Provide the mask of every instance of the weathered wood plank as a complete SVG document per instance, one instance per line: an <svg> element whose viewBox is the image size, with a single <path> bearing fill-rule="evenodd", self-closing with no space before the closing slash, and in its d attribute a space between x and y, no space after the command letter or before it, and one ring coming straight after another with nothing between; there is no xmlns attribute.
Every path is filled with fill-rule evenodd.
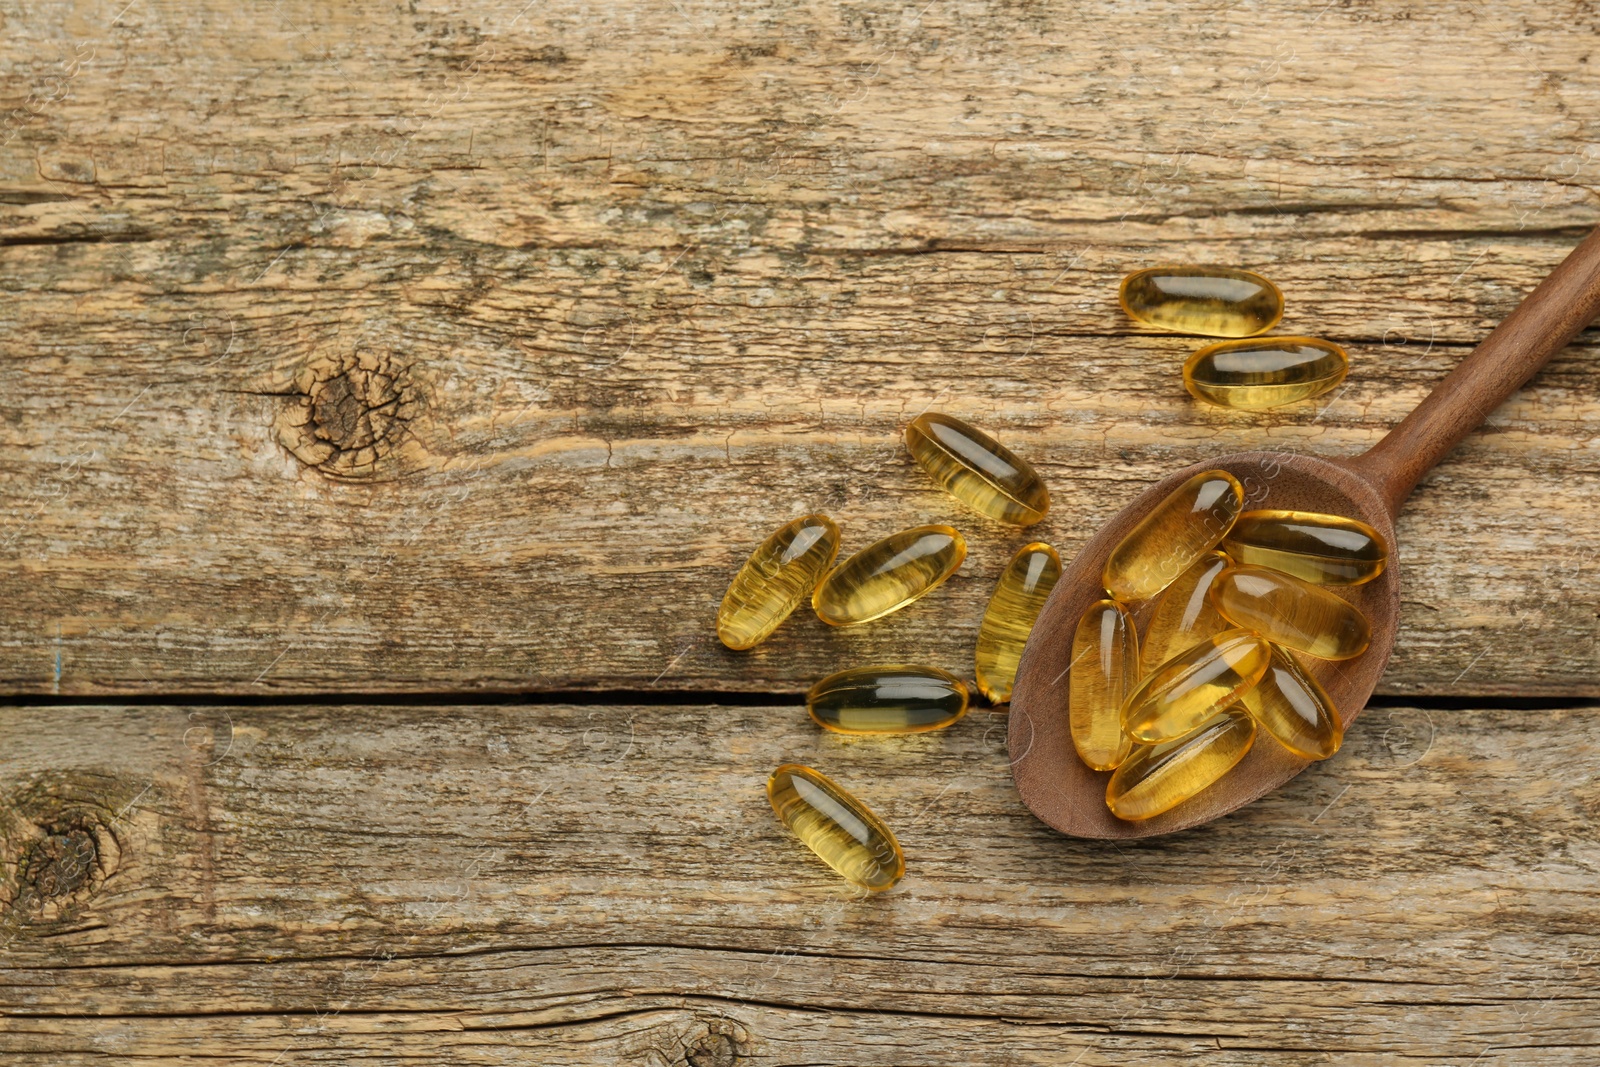
<svg viewBox="0 0 1600 1067"><path fill-rule="evenodd" d="M1346 453L1373 441L1594 222L1597 80L1583 14L1537 5L1288 4L1268 10L1183 4L1008 7L956 2L877 13L850 5L422 5L336 10L292 0L261 16L222 4L43 4L7 16L0 98L14 102L0 139L0 231L9 314L0 321L0 546L0 685L41 693L628 688L789 690L862 657L916 658L964 670L988 584L1019 537L970 519L929 487L894 443L905 416L932 403L974 418L1041 463L1058 505L1040 534L1067 551L1140 483L1216 448L1274 446ZM1594 693L1600 665L1600 536L1589 516L1600 482L1600 376L1592 344L1567 354L1426 484L1402 527L1410 601L1386 691ZM1111 289L1123 269L1177 256L1263 266L1290 291L1289 326L1351 342L1358 371L1333 402L1243 420L1196 408L1178 388L1175 363L1190 343L1138 334L1116 312ZM912 521L954 518L975 544L967 569L926 605L861 633L827 633L805 618L750 657L716 648L708 620L729 573L765 530L810 507L844 522L848 548Z"/></svg>
<svg viewBox="0 0 1600 1067"><path fill-rule="evenodd" d="M1446 712L1376 707L1356 724L1345 750L1272 797L1200 831L1119 845L1062 839L1030 818L1008 783L1001 716L981 710L945 733L880 743L823 735L794 707L489 706L30 707L5 709L0 736L5 852L0 1048L13 1063L170 1062L199 1053L245 1063L418 1059L452 1063L970 1063L976 1046L991 1063L1159 1064L1190 1054L1221 1064L1590 1063L1600 1042L1595 832L1600 724L1591 708ZM896 829L909 855L906 881L883 897L859 898L786 835L768 810L761 783L773 765L808 760L857 788ZM37 846L46 829L79 846Z"/></svg>
<svg viewBox="0 0 1600 1067"><path fill-rule="evenodd" d="M976 322L944 349L933 327L907 342L887 338L914 310L879 312L857 359L841 338L811 334L813 307L782 311L770 339L735 355L716 324L684 329L621 374L563 350L489 350L497 335L464 325L477 349L452 348L452 328L419 312L400 332L421 411L390 459L412 465L382 478L335 480L288 454L277 425L301 402L267 394L294 390L291 368L336 346L336 330L285 355L246 341L247 365L167 358L106 360L98 353L20 356L0 475L9 485L0 666L8 686L31 691L633 687L798 689L827 671L867 657L915 658L966 672L975 628L995 574L1024 537L1043 537L1069 553L1140 484L1210 451L1260 446L1347 455L1370 443L1460 357L1460 346L1353 344L1357 377L1332 403L1247 419L1199 409L1180 391L1175 365L1188 343L1162 338L1012 340L1016 358L984 358ZM1575 347L1424 484L1400 530L1409 603L1387 691L1591 693L1600 667L1600 530L1587 516L1600 487L1600 369L1594 347ZM926 604L858 632L834 633L800 616L753 656L730 656L716 645L709 621L729 575L764 532L809 509L826 510L845 526L847 551L904 524L950 520L970 536L974 552L961 574ZM1057 501L1047 522L1020 535L971 516L933 488L897 443L904 420L930 403L975 419L1039 462ZM114 312L95 330L62 299L57 334L120 334L138 352L178 346L187 318L120 328ZM946 284L960 269L920 258L869 263L859 284L887 302L894 287ZM1559 241L1495 242L1485 245L1519 266L1511 290L1528 286L1563 252ZM1108 301L1115 275L1104 274L1059 299ZM973 268L958 283L968 293L1009 282L993 270ZM1342 243L1399 263L1411 245ZM1466 264L1451 260L1436 278L1435 307L1451 308L1446 277ZM539 400L559 388L597 395Z"/></svg>

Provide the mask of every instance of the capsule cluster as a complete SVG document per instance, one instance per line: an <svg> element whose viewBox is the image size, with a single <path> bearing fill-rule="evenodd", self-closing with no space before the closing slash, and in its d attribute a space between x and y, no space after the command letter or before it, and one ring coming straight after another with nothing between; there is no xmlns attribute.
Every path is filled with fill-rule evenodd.
<svg viewBox="0 0 1600 1067"><path fill-rule="evenodd" d="M808 598L817 617L832 627L856 626L887 616L931 593L960 567L968 553L964 537L948 525L924 525L889 534L836 564L841 529L825 515L806 515L785 525L760 544L731 581L716 618L719 638L732 650L750 649L764 640ZM806 695L807 713L822 729L858 736L904 735L943 729L963 718L971 695L965 681L938 667L914 663L852 667L818 681ZM890 888L903 874L905 861L893 834L858 798L819 771L797 764L785 764L772 773L766 786L773 809L795 835L844 878L872 892ZM923 413L907 426L904 443L919 465L951 495L988 518L1022 527L1042 520L1049 510L1049 492L1033 467L982 431L944 413ZM1018 549L1000 576L980 625L973 668L978 689L995 704L1009 699L1021 653L1042 606L1061 573L1060 557L1048 543L1031 542Z"/></svg>
<svg viewBox="0 0 1600 1067"><path fill-rule="evenodd" d="M1369 625L1363 613L1335 590L1376 579L1387 563L1388 549L1381 535L1365 523L1335 515L1283 510L1244 510L1243 488L1228 471L1212 469L1185 480L1136 525L1108 555L1101 578L1108 596L1085 609L1074 632L1068 687L1069 732L1078 756L1091 770L1111 772L1105 798L1112 813L1123 820L1143 820L1172 809L1215 783L1246 756L1261 731L1298 757L1316 761L1334 755L1343 740L1343 717L1299 657L1342 661L1361 655L1369 644ZM1141 638L1136 615L1149 616Z"/></svg>
<svg viewBox="0 0 1600 1067"><path fill-rule="evenodd" d="M1195 351L1183 365L1183 380L1188 391L1199 400L1235 410L1260 410L1319 396L1339 386L1348 371L1348 357L1341 345L1308 336L1259 336L1278 324L1284 311L1284 296L1277 286L1260 275L1237 269L1204 266L1150 267L1125 276L1120 287L1120 303L1129 316L1142 324L1167 331L1231 339L1207 345Z"/></svg>
<svg viewBox="0 0 1600 1067"><path fill-rule="evenodd" d="M1343 737L1340 715L1295 654L1334 659L1359 655L1368 642L1366 621L1355 608L1323 586L1366 582L1383 570L1387 550L1376 532L1354 520L1292 512L1244 511L1239 482L1222 470L1191 478L1127 536L1105 564L1106 598L1090 606L1077 623L1069 681L1070 734L1087 766L1112 773L1106 800L1118 818L1145 819L1170 809L1214 783L1248 753L1259 727L1291 751L1313 760L1333 754ZM793 519L760 544L732 580L717 615L718 638L730 649L747 650L768 638L804 601L830 627L856 626L890 615L934 591L964 563L966 540L950 525L924 525L891 533L837 563L841 529L824 514ZM1207 267L1156 267L1124 278L1120 304L1137 322L1159 329L1230 339L1201 348L1184 364L1184 383L1195 397L1227 408L1259 409L1317 396L1340 384L1349 364L1342 347L1313 337L1261 337L1283 317L1283 295L1270 281L1247 271ZM971 697L965 681L936 666L900 663L849 668L821 680L807 693L807 712L822 729L859 736L902 735L944 729L966 715ZM766 784L771 807L796 836L848 881L871 891L890 889L904 873L904 855L889 828L844 787L812 768L790 763L775 769ZM1046 517L1050 495L1034 468L984 432L944 413L923 413L905 428L905 446L924 470L952 496L992 520L1026 527ZM973 664L977 688L995 704L1009 700L1023 647L1062 567L1048 543L1021 545L999 578L980 625ZM1133 611L1148 601L1154 608L1142 635Z"/></svg>

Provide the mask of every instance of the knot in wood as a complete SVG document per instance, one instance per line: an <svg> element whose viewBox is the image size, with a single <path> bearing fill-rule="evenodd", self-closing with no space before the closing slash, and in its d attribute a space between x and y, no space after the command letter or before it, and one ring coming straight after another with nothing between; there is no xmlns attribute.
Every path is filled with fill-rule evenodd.
<svg viewBox="0 0 1600 1067"><path fill-rule="evenodd" d="M357 479L372 476L402 440L416 407L415 393L405 369L391 354L371 350L322 359L302 369L296 376L288 404L276 422L280 440L299 460L333 477Z"/></svg>
<svg viewBox="0 0 1600 1067"><path fill-rule="evenodd" d="M685 1059L689 1067L735 1067L739 1060L734 1040L726 1034L713 1033L702 1036L686 1049Z"/></svg>
<svg viewBox="0 0 1600 1067"><path fill-rule="evenodd" d="M747 1030L735 1020L722 1016L698 1017L696 1027L684 1039L682 1059L677 1062L688 1067L736 1067L745 1062L750 1053L750 1036Z"/></svg>
<svg viewBox="0 0 1600 1067"><path fill-rule="evenodd" d="M93 811L59 811L46 822L23 821L19 833L7 835L5 860L15 873L0 893L0 910L21 921L51 922L66 918L97 891L115 869L121 851L109 826Z"/></svg>
<svg viewBox="0 0 1600 1067"><path fill-rule="evenodd" d="M83 827L75 826L46 832L45 836L35 841L23 858L20 881L41 899L71 897L87 884L97 864L98 848L93 832Z"/></svg>

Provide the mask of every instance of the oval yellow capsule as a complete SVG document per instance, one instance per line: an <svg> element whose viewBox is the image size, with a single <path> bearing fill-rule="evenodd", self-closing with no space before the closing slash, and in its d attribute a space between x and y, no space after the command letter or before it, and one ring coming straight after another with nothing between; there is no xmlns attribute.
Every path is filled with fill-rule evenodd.
<svg viewBox="0 0 1600 1067"><path fill-rule="evenodd" d="M1126 603L1155 596L1226 537L1243 506L1243 490L1237 479L1225 470L1204 471L1186 480L1139 522L1109 554L1103 572L1104 586L1113 597Z"/></svg>
<svg viewBox="0 0 1600 1067"><path fill-rule="evenodd" d="M1325 340L1299 336L1256 338L1221 342L1202 347L1191 355L1182 368L1185 387L1195 398L1223 407L1241 410L1261 410L1319 396L1333 389L1347 376L1348 358L1343 348Z"/></svg>
<svg viewBox="0 0 1600 1067"><path fill-rule="evenodd" d="M1386 567L1388 548L1385 539L1372 527L1359 521L1335 515L1287 510L1262 509L1243 512L1224 540L1224 548L1237 563L1269 567L1319 585L1359 585L1378 577Z"/></svg>
<svg viewBox="0 0 1600 1067"><path fill-rule="evenodd" d="M955 676L936 667L898 664L851 668L831 675L815 684L807 694L807 709L813 720L825 728L840 733L858 735L913 734L946 728L967 714L969 693L966 684Z"/></svg>
<svg viewBox="0 0 1600 1067"><path fill-rule="evenodd" d="M859 551L834 568L818 584L811 598L815 612L825 623L835 626L855 625L883 617L921 598L944 582L960 565L966 556L966 542L956 530L943 525L927 525L899 531Z"/></svg>
<svg viewBox="0 0 1600 1067"><path fill-rule="evenodd" d="M1141 645L1141 663L1146 672L1152 671L1179 653L1232 627L1216 610L1208 595L1216 576L1232 562L1224 552L1214 551L1201 557L1160 594Z"/></svg>
<svg viewBox="0 0 1600 1067"><path fill-rule="evenodd" d="M1211 596L1220 613L1236 626L1255 631L1271 642L1323 659L1340 660L1353 658L1367 649L1370 639L1370 625L1359 609L1328 590L1279 571L1259 566L1237 566L1226 569L1213 584Z"/></svg>
<svg viewBox="0 0 1600 1067"><path fill-rule="evenodd" d="M1274 648L1269 666L1258 684L1242 694L1239 703L1264 730L1291 752L1310 760L1325 759L1337 752L1342 742L1342 724L1339 716L1326 692L1288 650Z"/></svg>
<svg viewBox="0 0 1600 1067"><path fill-rule="evenodd" d="M1068 706L1069 733L1081 760L1093 770L1111 770L1122 763L1133 743L1123 728L1122 707L1130 692L1139 682L1139 649L1136 625L1125 608L1113 600L1100 600L1090 605L1081 617L1075 631L1069 677Z"/></svg>
<svg viewBox="0 0 1600 1067"><path fill-rule="evenodd" d="M876 893L890 888L904 875L904 856L892 832L867 806L825 775L801 764L786 764L776 768L767 781L768 800L781 821L818 856L846 880Z"/></svg>
<svg viewBox="0 0 1600 1067"><path fill-rule="evenodd" d="M1237 629L1223 632L1176 656L1148 675L1128 698L1123 707L1123 727L1137 744L1155 743L1182 736L1238 700L1242 693L1260 680L1270 660L1271 650L1267 642L1255 633Z"/></svg>
<svg viewBox="0 0 1600 1067"><path fill-rule="evenodd" d="M1239 763L1249 751L1255 738L1255 724L1245 712L1236 707L1224 711L1183 737L1152 745L1138 745L1111 777L1106 794L1107 805L1116 817L1132 822L1154 817L1201 793Z"/></svg>
<svg viewBox="0 0 1600 1067"><path fill-rule="evenodd" d="M746 650L766 639L814 590L819 580L833 562L839 546L840 530L826 515L814 514L791 521L767 538L750 556L728 587L718 612L716 626L719 639L732 650Z"/></svg>
<svg viewBox="0 0 1600 1067"><path fill-rule="evenodd" d="M988 435L951 415L929 412L918 416L906 427L905 438L907 448L920 465L949 493L978 512L998 521L1023 525L1039 522L1048 512L1049 496L1045 484L1032 467Z"/></svg>
<svg viewBox="0 0 1600 1067"><path fill-rule="evenodd" d="M1119 292L1120 303L1128 315L1144 325L1175 332L1230 338L1250 337L1268 330L1281 319L1284 304L1281 291L1267 279L1250 271L1208 266L1166 266L1139 270L1124 277Z"/></svg>
<svg viewBox="0 0 1600 1067"><path fill-rule="evenodd" d="M1061 574L1061 562L1055 550L1047 544L1035 541L1019 549L1001 576L988 604L980 626L975 653L975 671L978 688L992 703L999 704L1009 700L1021 654L1042 606Z"/></svg>

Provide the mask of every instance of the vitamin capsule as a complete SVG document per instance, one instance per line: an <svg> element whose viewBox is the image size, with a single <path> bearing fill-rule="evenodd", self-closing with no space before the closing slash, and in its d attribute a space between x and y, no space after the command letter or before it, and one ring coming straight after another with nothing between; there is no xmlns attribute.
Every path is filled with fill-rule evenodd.
<svg viewBox="0 0 1600 1067"><path fill-rule="evenodd" d="M729 649L745 650L765 640L814 589L836 555L840 538L839 527L825 515L809 515L786 524L763 542L736 574L721 603L716 622L718 636Z"/></svg>
<svg viewBox="0 0 1600 1067"><path fill-rule="evenodd" d="M1132 529L1108 556L1103 573L1104 586L1114 598L1124 602L1146 599L1161 591L1204 555L1216 548L1242 510L1243 494L1239 481L1226 471L1215 470L1198 473L1179 486Z"/></svg>
<svg viewBox="0 0 1600 1067"><path fill-rule="evenodd" d="M1143 269L1127 275L1122 281L1119 296L1122 307L1130 317L1147 326L1183 333L1232 338L1247 337L1265 332L1277 323L1283 314L1283 295L1271 281L1249 271L1207 266L1172 266Z"/></svg>
<svg viewBox="0 0 1600 1067"><path fill-rule="evenodd" d="M1009 700L1020 656L1043 604L1061 574L1061 564L1057 552L1047 544L1034 542L1019 549L1001 576L983 617L977 640L975 663L977 687L992 702L998 704Z"/></svg>
<svg viewBox="0 0 1600 1067"><path fill-rule="evenodd" d="M1122 704L1139 681L1139 652L1137 630L1128 611L1114 600L1100 600L1089 606L1080 619L1075 632L1069 678L1069 727L1074 746L1083 762L1092 770L1111 770L1122 763L1133 744L1122 726Z"/></svg>
<svg viewBox="0 0 1600 1067"><path fill-rule="evenodd" d="M1212 585L1211 596L1221 615L1237 626L1255 631L1268 640L1321 659L1340 660L1354 658L1367 648L1371 634L1366 618L1356 607L1329 591L1282 572L1259 566L1234 566L1223 571Z"/></svg>
<svg viewBox="0 0 1600 1067"><path fill-rule="evenodd" d="M1216 576L1232 562L1224 552L1214 551L1203 556L1186 570L1161 594L1147 628L1141 647L1141 664L1147 674L1179 653L1231 627L1216 610L1207 595Z"/></svg>
<svg viewBox="0 0 1600 1067"><path fill-rule="evenodd" d="M1226 341L1204 346L1190 356L1182 369L1185 386L1195 398L1223 407L1242 410L1260 410L1315 397L1334 389L1346 376L1349 358L1340 346L1317 338L1293 336Z"/></svg>
<svg viewBox="0 0 1600 1067"><path fill-rule="evenodd" d="M1137 744L1162 742L1188 733L1234 702L1262 677L1271 658L1270 645L1258 635L1240 629L1227 630L1179 654L1145 677L1123 706L1123 727Z"/></svg>
<svg viewBox="0 0 1600 1067"><path fill-rule="evenodd" d="M888 665L853 668L838 672L816 683L807 694L807 708L813 720L826 729L847 734L908 734L944 729L964 716L968 709L968 688L960 679L936 667L912 665Z"/></svg>
<svg viewBox="0 0 1600 1067"><path fill-rule="evenodd" d="M1049 495L1045 485L1033 468L985 433L950 415L929 412L918 416L906 427L905 442L913 457L947 492L978 512L998 521L1026 525L1040 521L1048 511Z"/></svg>
<svg viewBox="0 0 1600 1067"><path fill-rule="evenodd" d="M1319 760L1333 755L1342 743L1342 724L1327 693L1288 651L1274 647L1269 665L1260 682L1241 696L1239 703L1264 730L1290 751L1306 759Z"/></svg>
<svg viewBox="0 0 1600 1067"><path fill-rule="evenodd" d="M1281 510L1253 510L1242 513L1224 541L1224 548L1237 563L1263 566L1288 573L1312 583L1326 585L1358 585L1376 578L1385 569L1388 551L1385 540L1374 528L1357 520L1326 514Z"/></svg>
<svg viewBox="0 0 1600 1067"><path fill-rule="evenodd" d="M1115 817L1135 822L1156 816L1195 796L1231 770L1249 752L1256 733L1255 722L1242 710L1233 706L1182 737L1152 745L1138 745L1111 777L1106 794L1107 803Z"/></svg>
<svg viewBox="0 0 1600 1067"><path fill-rule="evenodd" d="M846 880L873 892L890 889L904 874L904 856L893 834L865 805L828 777L802 764L785 764L776 769L766 782L769 801L782 822L814 852Z"/></svg>
<svg viewBox="0 0 1600 1067"><path fill-rule="evenodd" d="M828 625L847 626L874 620L908 605L940 586L960 565L966 556L966 542L956 530L942 525L925 525L897 532L855 553L827 574L812 593L812 604L818 616Z"/></svg>

